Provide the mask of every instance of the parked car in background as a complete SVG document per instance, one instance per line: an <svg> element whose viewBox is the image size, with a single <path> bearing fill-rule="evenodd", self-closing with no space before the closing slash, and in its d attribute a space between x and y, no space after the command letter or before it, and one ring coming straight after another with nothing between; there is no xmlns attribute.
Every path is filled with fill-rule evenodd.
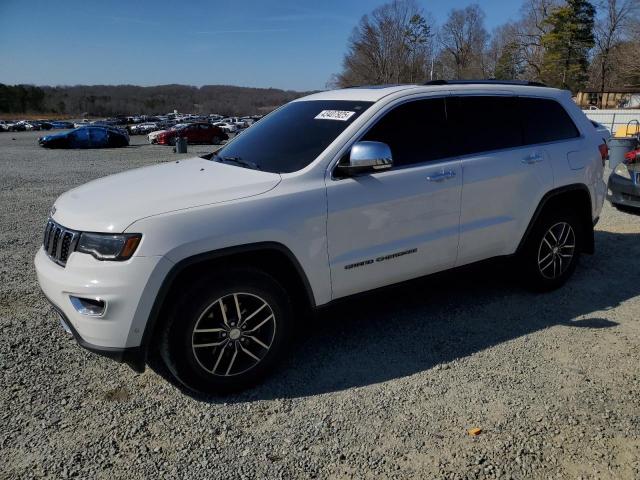
<svg viewBox="0 0 640 480"><path fill-rule="evenodd" d="M25 127L27 131L29 131L50 130L52 127L51 123L44 121L27 121L29 122L25 122Z"/></svg>
<svg viewBox="0 0 640 480"><path fill-rule="evenodd" d="M181 128L187 125L189 125L185 123L178 123L167 128L154 131L150 133L149 133L147 137L150 144L156 144L158 136L169 130Z"/></svg>
<svg viewBox="0 0 640 480"><path fill-rule="evenodd" d="M67 121L53 121L52 123L51 121L52 128L57 129L73 129L75 125L71 122Z"/></svg>
<svg viewBox="0 0 640 480"><path fill-rule="evenodd" d="M84 119L80 121L74 123L74 128L79 128L85 126L86 126L92 123L91 121L87 119Z"/></svg>
<svg viewBox="0 0 640 480"><path fill-rule="evenodd" d="M157 143L163 145L175 145L176 139L179 137L187 139L188 143L218 144L228 139L228 135L220 128L205 122L198 122L189 124L181 128L174 128L161 133L157 137Z"/></svg>
<svg viewBox="0 0 640 480"><path fill-rule="evenodd" d="M222 129L224 132L229 133L234 133L238 131L238 127L232 124L224 122L214 122L212 125L216 126Z"/></svg>
<svg viewBox="0 0 640 480"><path fill-rule="evenodd" d="M607 198L612 205L621 210L632 210L640 213L640 149L625 153L625 160L617 165L608 180L608 187Z"/></svg>
<svg viewBox="0 0 640 480"><path fill-rule="evenodd" d="M78 128L70 131L41 137L38 140L39 145L46 148L80 149L99 148L111 148L129 146L129 137L126 131L121 129L105 126L94 126L92 125Z"/></svg>
<svg viewBox="0 0 640 480"><path fill-rule="evenodd" d="M229 117L221 119L223 120L221 121L230 124L235 125L238 129L242 129L248 127L248 123L242 120L237 117Z"/></svg>
<svg viewBox="0 0 640 480"><path fill-rule="evenodd" d="M147 123L142 123L131 125L128 128L129 133L132 135L139 135L148 134L154 131L158 131L158 124L154 122L145 122Z"/></svg>
<svg viewBox="0 0 640 480"><path fill-rule="evenodd" d="M14 132L22 131L26 131L27 129L27 122L23 120L24 121L17 121L9 124L8 127L9 131L16 131Z"/></svg>

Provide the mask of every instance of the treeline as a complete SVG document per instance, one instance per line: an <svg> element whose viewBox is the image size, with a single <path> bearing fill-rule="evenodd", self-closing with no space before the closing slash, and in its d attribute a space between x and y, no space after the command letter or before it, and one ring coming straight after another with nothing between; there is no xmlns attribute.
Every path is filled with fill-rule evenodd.
<svg viewBox="0 0 640 480"><path fill-rule="evenodd" d="M45 92L40 88L27 85L19 85L11 86L0 84L0 112L12 113L40 112L44 111Z"/></svg>
<svg viewBox="0 0 640 480"><path fill-rule="evenodd" d="M576 92L587 86L603 90L608 87L640 84L640 0L523 0L519 17L489 32L485 27L485 15L478 3L459 9L452 9L443 24L437 25L431 14L420 7L415 0L395 0L377 8L363 17L352 33L343 62L343 70L330 80L330 86L347 86L373 84L418 82L431 79L474 79L487 78L533 80Z"/></svg>
<svg viewBox="0 0 640 480"><path fill-rule="evenodd" d="M216 85L198 87L182 85L168 85L145 87L130 85L108 85L40 87L20 85L10 86L0 84L0 113L49 113L76 116L82 115L104 117L126 114L159 114L176 111L187 113L218 113L224 115L242 115L266 113L287 102L306 94L302 92L280 90L271 88L267 89Z"/></svg>

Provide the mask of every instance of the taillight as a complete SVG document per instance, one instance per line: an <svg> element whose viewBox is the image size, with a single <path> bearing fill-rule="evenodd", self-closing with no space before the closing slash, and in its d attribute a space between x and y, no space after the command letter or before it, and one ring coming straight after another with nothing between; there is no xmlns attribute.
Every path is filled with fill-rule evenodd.
<svg viewBox="0 0 640 480"><path fill-rule="evenodd" d="M606 161L609 157L609 151L608 147L606 143L603 143L598 146L600 154L601 154L602 162L602 163L604 167Z"/></svg>
<svg viewBox="0 0 640 480"><path fill-rule="evenodd" d="M640 160L640 149L636 150L634 150L626 153L624 156L625 158L624 163L630 164L639 162Z"/></svg>

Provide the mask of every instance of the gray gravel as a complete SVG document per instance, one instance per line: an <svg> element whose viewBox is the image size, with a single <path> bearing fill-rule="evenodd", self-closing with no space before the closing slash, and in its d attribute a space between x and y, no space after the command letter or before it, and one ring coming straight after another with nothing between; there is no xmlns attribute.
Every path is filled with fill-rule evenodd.
<svg viewBox="0 0 640 480"><path fill-rule="evenodd" d="M537 296L520 289L505 266L477 267L458 274L447 274L349 301L323 312L316 321L309 321L293 353L271 379L255 389L236 396L208 399L188 397L151 370L138 376L126 367L81 350L60 328L53 313L38 290L32 262L50 206L61 192L91 179L138 166L176 159L169 147L143 145L144 137L133 137L133 147L100 151L49 151L36 147L37 133L0 133L0 478L337 478L588 478L639 479L640 470L640 217L619 212L606 205L596 233L597 255L584 257L572 281L559 291ZM472 438L466 431L480 427L483 433ZM206 152L210 147L193 147L196 152Z"/></svg>

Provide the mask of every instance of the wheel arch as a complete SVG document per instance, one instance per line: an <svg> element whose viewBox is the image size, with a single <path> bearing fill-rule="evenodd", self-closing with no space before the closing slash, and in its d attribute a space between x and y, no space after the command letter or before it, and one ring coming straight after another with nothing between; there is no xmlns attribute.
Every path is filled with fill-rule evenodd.
<svg viewBox="0 0 640 480"><path fill-rule="evenodd" d="M582 220L585 236L581 245L581 252L589 254L593 254L595 249L594 230L594 224L592 216L592 201L590 192L588 188L585 184L571 184L565 186L559 187L546 193L541 200L538 205L517 248L516 254L521 253L532 230L538 220L545 212L558 207L574 207Z"/></svg>
<svg viewBox="0 0 640 480"><path fill-rule="evenodd" d="M278 280L290 292L295 307L310 310L316 307L315 297L311 285L303 268L291 250L284 245L276 242L262 242L232 247L202 253L186 258L176 263L165 277L155 299L146 323L140 346L147 355L160 328L165 320L164 315L173 300L179 292L180 285L212 269L219 269L231 266L251 266L264 270Z"/></svg>

